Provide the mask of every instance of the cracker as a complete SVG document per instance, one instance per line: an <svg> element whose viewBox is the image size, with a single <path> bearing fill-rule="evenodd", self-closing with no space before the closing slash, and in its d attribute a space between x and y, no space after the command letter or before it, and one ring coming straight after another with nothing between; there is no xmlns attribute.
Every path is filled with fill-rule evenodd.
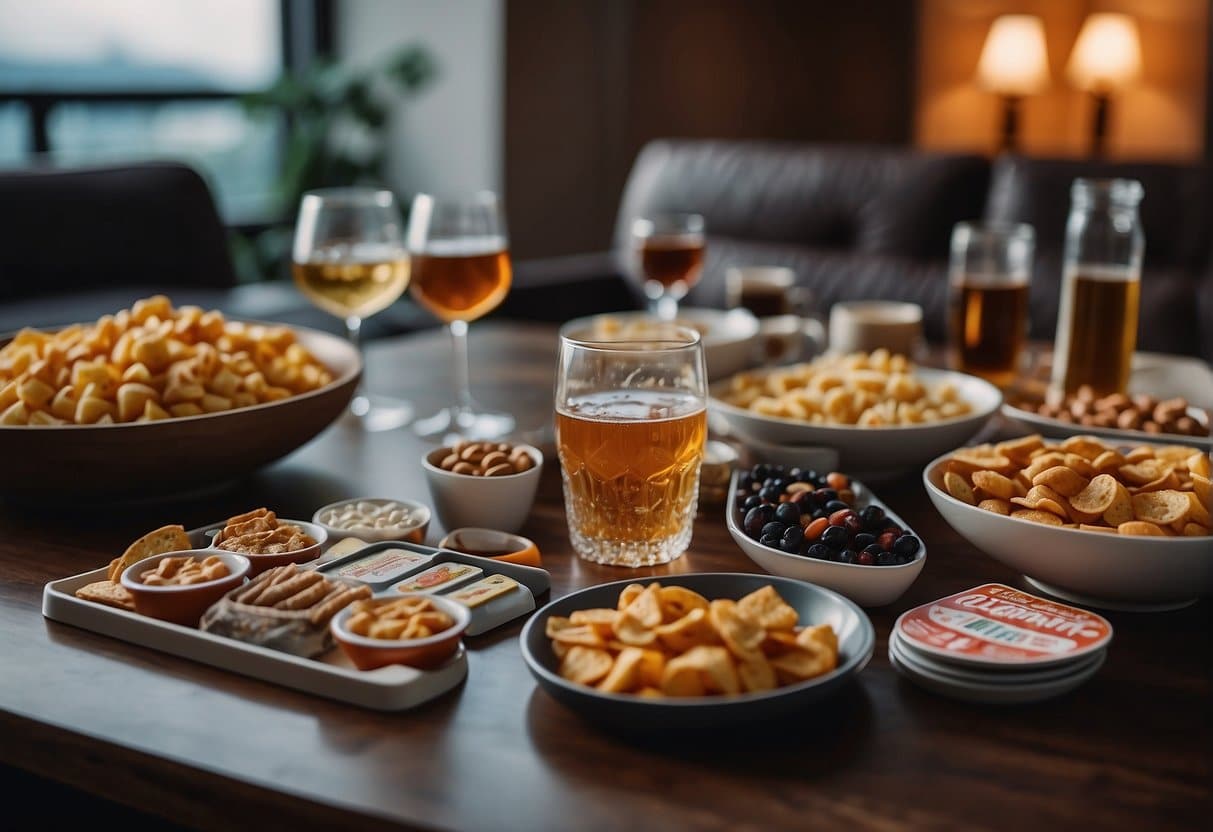
<svg viewBox="0 0 1213 832"><path fill-rule="evenodd" d="M84 600L130 611L135 609L133 596L121 585L111 580L107 580L90 583L76 590L75 596Z"/></svg>
<svg viewBox="0 0 1213 832"><path fill-rule="evenodd" d="M111 579L115 581L129 567L142 560L153 556L170 552L189 550L192 546L183 526L174 524L161 527L145 534L127 547Z"/></svg>

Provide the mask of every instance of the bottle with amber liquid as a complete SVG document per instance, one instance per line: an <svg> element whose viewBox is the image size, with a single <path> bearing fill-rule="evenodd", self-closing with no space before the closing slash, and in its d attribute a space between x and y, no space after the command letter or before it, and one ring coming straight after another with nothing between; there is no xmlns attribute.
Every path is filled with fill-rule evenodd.
<svg viewBox="0 0 1213 832"><path fill-rule="evenodd" d="M1067 222L1061 293L1053 359L1052 387L1059 392L1072 393L1087 384L1098 396L1126 392L1136 340L1139 313L1141 268L1144 249L1144 238L1137 207L1145 192L1137 180L1115 179L1077 179L1072 184L1070 216Z"/></svg>

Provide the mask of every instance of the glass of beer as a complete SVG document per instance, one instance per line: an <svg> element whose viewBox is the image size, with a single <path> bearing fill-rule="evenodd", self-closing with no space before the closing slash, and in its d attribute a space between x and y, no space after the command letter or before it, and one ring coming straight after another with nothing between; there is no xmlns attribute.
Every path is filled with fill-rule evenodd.
<svg viewBox="0 0 1213 832"><path fill-rule="evenodd" d="M957 223L951 237L949 337L951 365L959 371L979 376L1002 388L1009 388L1018 376L1029 328L1028 308L1030 279L1034 249L1034 229L1027 224L1001 224Z"/></svg>
<svg viewBox="0 0 1213 832"><path fill-rule="evenodd" d="M661 320L672 321L676 318L679 302L700 279L705 259L705 225L703 217L697 214L669 214L633 220L632 228L638 273L650 305L650 311Z"/></svg>
<svg viewBox="0 0 1213 832"><path fill-rule="evenodd" d="M1139 313L1141 268L1144 250L1144 236L1138 216L1138 206L1144 192L1139 181L1119 179L1109 180L1075 179L1071 191L1071 208L1066 231L1061 293L1053 359L1052 388L1068 394L1088 385L1097 397L1126 392L1136 340Z"/></svg>
<svg viewBox="0 0 1213 832"><path fill-rule="evenodd" d="M308 191L302 198L293 241L292 270L296 286L317 307L344 320L350 341L358 347L363 320L395 303L409 283L410 261L402 239L401 220L396 200L390 191L371 188L337 188ZM414 416L410 402L386 396L368 394L361 384L348 408L367 430L378 431L401 427Z"/></svg>
<svg viewBox="0 0 1213 832"><path fill-rule="evenodd" d="M556 382L556 444L561 465L566 511L573 548L581 558L599 563L635 567L666 563L679 557L689 545L697 505L699 473L706 435L706 378L703 349L697 330L663 323L643 339L586 341L561 337Z"/></svg>
<svg viewBox="0 0 1213 832"><path fill-rule="evenodd" d="M504 214L496 194L484 191L463 199L444 200L428 194L418 194L412 202L407 235L407 246L412 258L411 295L418 303L447 324L452 338L454 403L433 416L418 420L414 426L419 436L440 437L442 441L498 439L514 430L516 420L508 413L491 411L478 404L471 395L467 346L468 324L498 307L510 289L512 273Z"/></svg>

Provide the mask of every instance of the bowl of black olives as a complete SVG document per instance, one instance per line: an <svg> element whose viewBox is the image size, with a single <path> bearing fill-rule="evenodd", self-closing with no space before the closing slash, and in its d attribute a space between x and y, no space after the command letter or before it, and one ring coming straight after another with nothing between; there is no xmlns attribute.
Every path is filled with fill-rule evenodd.
<svg viewBox="0 0 1213 832"><path fill-rule="evenodd" d="M880 606L898 599L914 581L926 562L926 548L919 536L861 483L838 471L828 472L766 464L735 470L730 485L730 500L725 512L728 531L748 557L769 573L808 581L840 592L862 606Z"/></svg>

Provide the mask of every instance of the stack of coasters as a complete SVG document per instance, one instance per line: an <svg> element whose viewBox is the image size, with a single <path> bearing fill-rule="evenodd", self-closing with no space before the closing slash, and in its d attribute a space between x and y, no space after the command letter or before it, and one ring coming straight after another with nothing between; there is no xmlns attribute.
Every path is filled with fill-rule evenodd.
<svg viewBox="0 0 1213 832"><path fill-rule="evenodd" d="M1097 614L992 582L906 611L897 619L889 640L889 660L900 673L926 689L957 699L992 704L1015 704L1039 701L1066 693L1094 675L1103 664L1112 634L1111 623Z"/></svg>

